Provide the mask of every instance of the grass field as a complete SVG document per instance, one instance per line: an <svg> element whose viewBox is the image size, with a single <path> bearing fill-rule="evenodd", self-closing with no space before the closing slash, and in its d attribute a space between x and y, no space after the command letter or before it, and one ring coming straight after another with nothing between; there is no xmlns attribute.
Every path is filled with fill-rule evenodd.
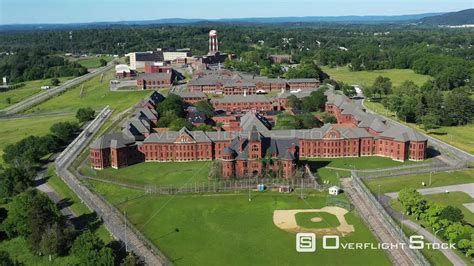
<svg viewBox="0 0 474 266"><path fill-rule="evenodd" d="M103 178L109 180L115 180L124 183L137 184L166 185L170 185L179 186L188 183L200 183L208 181L208 175L211 163L210 161L196 161L192 162L149 162L136 164L131 166L119 169L108 168L100 171L96 171L87 166L81 168L82 173L89 176Z"/></svg>
<svg viewBox="0 0 474 266"><path fill-rule="evenodd" d="M309 265L317 261L321 264L360 265L390 265L388 258L382 250L328 250L318 249L316 253L296 253L295 248L295 235L279 229L273 224L273 210L284 209L320 208L325 205L326 193L317 193L309 196L304 200L299 199L297 195L283 195L272 192L254 193L252 200L249 204L247 193L235 194L161 196L151 195L138 196L135 191L93 181L95 188L121 210L126 212L129 219L134 226L141 231L167 255L176 265ZM347 242L376 242L376 240L357 214L352 212L345 215L348 222L355 226L355 232L341 240ZM316 244L321 248L321 240ZM125 196L130 199L124 202Z"/></svg>
<svg viewBox="0 0 474 266"><path fill-rule="evenodd" d="M378 188L380 184L380 193L397 192L404 188L408 187L417 188L427 188L429 183L429 179L430 173L427 174L422 174L411 176L394 177L386 178L380 178L368 180L364 181L370 190L374 193L378 193ZM459 184L470 183L474 182L474 169L470 169L466 170L453 172L446 172L436 173L432 174L432 182L430 187L436 187ZM428 185L426 187L422 186L422 182Z"/></svg>
<svg viewBox="0 0 474 266"><path fill-rule="evenodd" d="M300 226L308 228L321 228L336 227L340 225L338 218L334 215L329 213L321 212L312 212L310 213L306 212L302 212L295 215L297 223ZM315 217L318 217L322 219L322 220L318 222L314 222L310 220Z"/></svg>
<svg viewBox="0 0 474 266"><path fill-rule="evenodd" d="M40 136L49 133L49 129L52 124L59 122L76 120L73 114L64 114L66 115L42 116L38 116L21 118L9 119L0 119L0 164L2 161L1 156L3 153L3 149L9 144L11 144L31 135Z"/></svg>
<svg viewBox="0 0 474 266"><path fill-rule="evenodd" d="M366 157L359 157L337 158L308 158L308 163L312 167L320 168L323 167L331 167L344 169L351 170L355 169L360 170L376 169L408 165L415 164L421 162L407 161L403 162L395 161L389 158L376 156L370 156ZM305 160L304 158L301 160Z"/></svg>
<svg viewBox="0 0 474 266"><path fill-rule="evenodd" d="M0 92L0 109L3 109L9 106L19 102L29 97L42 91L41 86L51 86L51 79L46 79L42 80L26 81L24 86L20 88L11 90L4 92ZM74 77L61 77L57 79L59 79L62 83ZM10 98L11 102L7 104L7 98Z"/></svg>
<svg viewBox="0 0 474 266"><path fill-rule="evenodd" d="M411 80L416 84L420 86L430 79L430 76L417 74L413 70L409 69L390 69L384 70L362 71L350 71L348 67L343 67L331 68L323 65L322 70L330 75L331 78L352 85L360 85L364 87L371 86L378 76L390 77L393 86L398 86L407 80Z"/></svg>
<svg viewBox="0 0 474 266"><path fill-rule="evenodd" d="M101 75L99 75L86 82L55 97L27 111L27 113L38 112L47 112L64 111L73 112L82 107L91 107L97 109L101 109L107 105L109 105L119 111L125 110L137 103L142 99L152 93L151 91L116 92L109 91L109 81L114 78L114 69L106 73L101 82Z"/></svg>
<svg viewBox="0 0 474 266"><path fill-rule="evenodd" d="M474 124L470 124L462 126L442 127L426 131L419 126L415 124L411 123L405 123L409 126L423 132L428 134L433 137L441 140L456 147L472 154L474 154L474 134L471 133L474 132ZM369 108L375 112L396 120L400 122L405 122L398 119L393 112L386 110L382 104L378 102L374 102L364 101L365 105Z"/></svg>
<svg viewBox="0 0 474 266"><path fill-rule="evenodd" d="M468 194L461 192L451 192L449 193L427 195L422 196L428 201L431 202L435 202L445 206L449 205L450 206L456 207L460 209L464 215L464 220L469 223L474 225L474 214L462 205L465 203L473 203L474 201Z"/></svg>
<svg viewBox="0 0 474 266"><path fill-rule="evenodd" d="M113 58L109 56L102 56L100 57L96 57L80 58L76 60L71 60L74 61L75 61L84 67L89 68L87 69L93 68L97 68L101 66L100 63L100 59L103 59L107 61L108 62L112 60Z"/></svg>

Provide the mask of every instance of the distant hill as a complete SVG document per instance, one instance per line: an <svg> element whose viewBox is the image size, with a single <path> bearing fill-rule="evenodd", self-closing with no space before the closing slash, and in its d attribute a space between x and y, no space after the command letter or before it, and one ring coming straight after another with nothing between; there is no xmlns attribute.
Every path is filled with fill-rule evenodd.
<svg viewBox="0 0 474 266"><path fill-rule="evenodd" d="M87 23L53 24L22 24L0 25L0 31L33 30L69 29L86 28L97 28L115 26L124 26L137 25L141 26L148 25L184 25L204 23L249 24L289 24L304 23L308 24L313 23L329 23L352 24L366 24L389 23L407 23L416 22L423 18L440 15L445 13L424 13L422 14L387 16L317 16L295 17L274 17L240 18L214 19L194 19L172 18L138 21L95 22Z"/></svg>
<svg viewBox="0 0 474 266"><path fill-rule="evenodd" d="M474 9L465 9L467 10L463 10L456 12L452 12L434 16L427 17L420 19L420 22L425 24L438 25L457 25L474 24Z"/></svg>

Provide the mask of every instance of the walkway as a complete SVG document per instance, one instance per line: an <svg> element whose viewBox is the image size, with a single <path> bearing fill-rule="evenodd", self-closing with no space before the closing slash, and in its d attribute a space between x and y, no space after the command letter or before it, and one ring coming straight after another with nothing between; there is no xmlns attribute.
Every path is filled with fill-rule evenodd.
<svg viewBox="0 0 474 266"><path fill-rule="evenodd" d="M470 183L468 184L463 184L446 186L429 188L423 189L417 189L417 191L421 193L423 195L446 193L446 191L451 192L463 192L474 198L474 183ZM388 193L384 194L393 199L398 197L398 192L394 192L390 193Z"/></svg>
<svg viewBox="0 0 474 266"><path fill-rule="evenodd" d="M393 209L390 205L390 201L391 197L384 195L380 197L380 202L387 212L395 219L401 222L405 226L411 229L415 233L413 234L423 235L425 242L434 243L445 243L430 232L411 220L407 219L399 212ZM459 255L450 249L440 249L440 251L453 265L458 266L462 266L466 264ZM387 194L392 194L391 192Z"/></svg>

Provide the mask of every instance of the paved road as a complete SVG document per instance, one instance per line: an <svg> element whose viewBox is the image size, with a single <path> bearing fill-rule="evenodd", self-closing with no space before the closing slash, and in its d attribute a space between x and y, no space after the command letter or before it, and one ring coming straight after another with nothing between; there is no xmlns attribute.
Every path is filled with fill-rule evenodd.
<svg viewBox="0 0 474 266"><path fill-rule="evenodd" d="M474 162L474 155L473 155L453 146L440 140L430 136L422 132L418 131L421 134L425 136L429 140L430 144L432 144L437 147L448 151L460 158L469 162ZM379 114L374 112L370 109L365 106L363 98L358 100L356 100L357 102L367 110L367 112L380 116L396 124L400 125L404 127L408 127L407 126L395 120L385 116Z"/></svg>
<svg viewBox="0 0 474 266"><path fill-rule="evenodd" d="M68 186L71 190L75 192L82 201L90 208L96 212L98 216L102 218L104 223L110 232L124 243L127 243L127 247L135 252L139 256L143 258L148 265L166 265L170 264L166 257L145 238L137 231L133 230L129 225L125 226L125 221L122 214L113 206L108 203L105 199L92 191L75 176L68 168L90 141L94 135L105 122L112 112L110 108L106 107L102 111L83 131L55 160L56 168L57 173ZM129 228L129 230L124 230L124 228Z"/></svg>
<svg viewBox="0 0 474 266"><path fill-rule="evenodd" d="M474 198L474 183L471 183L467 184L463 184L446 186L429 188L421 189L417 189L417 191L421 193L423 195L435 194L446 193L446 191L453 192L463 192ZM385 193L388 197L393 199L398 197L398 192L394 192L390 193Z"/></svg>
<svg viewBox="0 0 474 266"><path fill-rule="evenodd" d="M430 232L425 229L416 223L410 220L405 218L401 213L393 209L390 205L390 199L392 198L386 195L382 195L380 201L380 202L387 212L394 218L398 220L405 226L411 229L417 235L423 235L425 242L434 243L445 243ZM458 254L453 251L449 249L441 249L440 251L453 265L458 266L462 266L467 264L460 258Z"/></svg>
<svg viewBox="0 0 474 266"><path fill-rule="evenodd" d="M2 110L0 110L3 116L15 114L21 112L30 108L40 103L45 101L54 96L69 89L70 88L90 79L111 69L114 67L113 61L106 66L96 69L93 71L82 76L73 79L68 81L61 85L52 89L41 92L21 101Z"/></svg>
<svg viewBox="0 0 474 266"><path fill-rule="evenodd" d="M51 200L58 205L62 214L68 218L72 218L77 217L74 213L69 207L65 205L64 199L55 192L46 182L44 178L48 168L50 164L47 164L40 172L39 171L35 180L36 188L40 191L46 193Z"/></svg>

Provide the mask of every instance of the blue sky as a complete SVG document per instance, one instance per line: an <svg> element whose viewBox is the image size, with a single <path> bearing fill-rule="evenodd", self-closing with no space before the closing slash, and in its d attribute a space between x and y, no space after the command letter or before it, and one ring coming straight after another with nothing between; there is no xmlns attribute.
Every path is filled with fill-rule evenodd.
<svg viewBox="0 0 474 266"><path fill-rule="evenodd" d="M252 17L311 16L373 15L392 15L455 11L474 7L474 0L402 0L398 1L376 0L362 0L358 1L344 0L245 0L0 0L0 24L33 23L64 23L132 20L144 20L164 18L229 18Z"/></svg>

